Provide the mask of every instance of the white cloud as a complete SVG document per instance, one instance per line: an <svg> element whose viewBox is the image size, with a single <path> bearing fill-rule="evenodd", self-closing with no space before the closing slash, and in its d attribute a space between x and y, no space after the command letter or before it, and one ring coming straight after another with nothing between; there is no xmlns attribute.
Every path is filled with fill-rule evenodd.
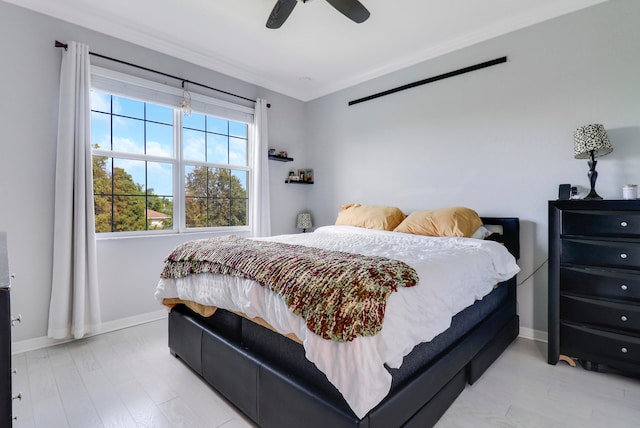
<svg viewBox="0 0 640 428"><path fill-rule="evenodd" d="M173 157L173 150L168 148L160 143L155 141L147 141L146 149L148 155L164 157Z"/></svg>
<svg viewBox="0 0 640 428"><path fill-rule="evenodd" d="M110 112L110 96L106 94L97 92L92 92L91 97L91 109L100 111L105 112ZM108 116L104 115L98 115L98 117L108 119Z"/></svg>
<svg viewBox="0 0 640 428"><path fill-rule="evenodd" d="M138 141L123 137L113 137L113 150L115 151L129 153L144 154L144 147L142 143Z"/></svg>

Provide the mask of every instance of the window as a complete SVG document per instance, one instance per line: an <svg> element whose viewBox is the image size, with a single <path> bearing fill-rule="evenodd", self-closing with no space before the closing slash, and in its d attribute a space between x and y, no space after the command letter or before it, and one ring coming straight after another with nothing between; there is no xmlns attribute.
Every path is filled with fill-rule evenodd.
<svg viewBox="0 0 640 428"><path fill-rule="evenodd" d="M187 228L200 227L243 226L247 224L248 201L247 190L248 171L240 168L247 165L247 125L200 114L189 116L185 116L182 127L183 143L185 218Z"/></svg>
<svg viewBox="0 0 640 428"><path fill-rule="evenodd" d="M94 196L96 232L161 233L158 231L185 231L206 228L234 227L248 229L248 214L251 189L247 186L252 170L249 157L250 110L240 106L230 111L228 103L192 94L192 109L201 112L183 116L178 106L182 95L181 91L97 68L91 100Z"/></svg>

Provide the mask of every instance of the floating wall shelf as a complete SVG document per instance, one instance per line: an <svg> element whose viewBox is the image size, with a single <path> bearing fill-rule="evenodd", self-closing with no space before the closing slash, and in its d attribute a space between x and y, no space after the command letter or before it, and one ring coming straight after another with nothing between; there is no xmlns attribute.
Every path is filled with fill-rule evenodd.
<svg viewBox="0 0 640 428"><path fill-rule="evenodd" d="M291 162L295 159L289 157L285 157L274 155L268 155L268 157L271 161L272 160L283 162Z"/></svg>

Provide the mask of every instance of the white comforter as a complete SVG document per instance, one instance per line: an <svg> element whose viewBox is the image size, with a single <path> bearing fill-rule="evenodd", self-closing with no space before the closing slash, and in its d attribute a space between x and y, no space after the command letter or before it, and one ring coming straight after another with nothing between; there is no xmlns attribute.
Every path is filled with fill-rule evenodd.
<svg viewBox="0 0 640 428"><path fill-rule="evenodd" d="M154 296L161 302L163 298L179 298L244 313L251 317L261 317L281 333L293 333L303 341L306 357L316 365L342 394L357 416L362 417L385 397L389 391L392 379L384 364L397 369L404 358L418 343L429 341L449 327L453 316L490 292L495 284L513 277L519 270L515 260L502 245L491 241L463 238L437 238L343 226L324 226L312 233L285 235L259 239L386 257L404 261L417 270L420 280L416 287L400 288L389 297L382 330L376 336L355 338L352 342L340 343L323 339L308 330L303 319L290 312L283 300L268 289L251 280L215 274L201 274L179 279L160 279Z"/></svg>

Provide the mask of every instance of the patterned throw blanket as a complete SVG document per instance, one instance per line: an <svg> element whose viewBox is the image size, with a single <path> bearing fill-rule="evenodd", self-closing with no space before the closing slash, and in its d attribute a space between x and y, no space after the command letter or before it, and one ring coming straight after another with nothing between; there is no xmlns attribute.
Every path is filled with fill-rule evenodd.
<svg viewBox="0 0 640 428"><path fill-rule="evenodd" d="M373 336L381 330L388 296L400 286L409 287L417 284L418 276L414 269L403 262L390 259L281 243L251 240L232 236L221 238L205 239L190 241L179 246L167 257L161 278L177 278L205 272L233 275L254 280L280 295L293 313L303 318L310 330L324 338L340 342L351 341L357 336Z"/></svg>

